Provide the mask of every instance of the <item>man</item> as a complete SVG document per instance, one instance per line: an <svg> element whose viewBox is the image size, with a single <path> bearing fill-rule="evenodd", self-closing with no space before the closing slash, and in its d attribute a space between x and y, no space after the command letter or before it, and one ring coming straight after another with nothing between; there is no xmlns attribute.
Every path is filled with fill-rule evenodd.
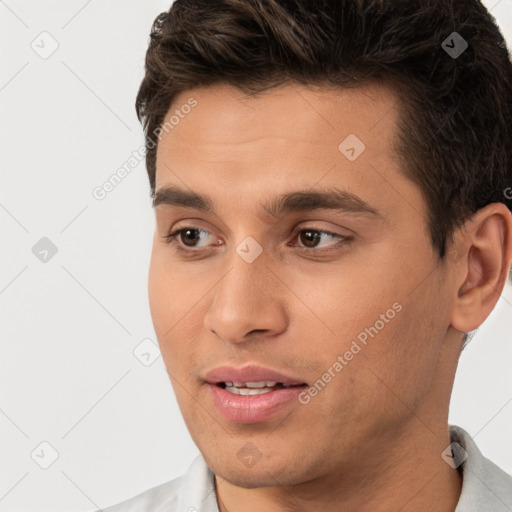
<svg viewBox="0 0 512 512"><path fill-rule="evenodd" d="M448 410L456 368L463 345L493 310L505 285L512 258L512 64L499 29L485 8L476 0L218 0L177 0L154 24L146 60L146 73L135 104L147 137L146 162L157 223L149 275L149 297L155 332L184 420L201 453L183 477L153 488L107 511L272 512L297 511L459 512L512 510L512 477L484 457L464 428L448 424Z"/></svg>

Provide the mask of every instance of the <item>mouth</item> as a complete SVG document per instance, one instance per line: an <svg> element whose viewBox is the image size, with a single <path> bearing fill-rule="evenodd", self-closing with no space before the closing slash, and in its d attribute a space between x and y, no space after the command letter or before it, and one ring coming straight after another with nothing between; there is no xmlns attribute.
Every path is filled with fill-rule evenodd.
<svg viewBox="0 0 512 512"><path fill-rule="evenodd" d="M299 385L306 385L305 381L298 377L292 377L275 370L252 364L249 364L242 367L236 367L229 365L220 366L208 372L203 378L209 384L219 385L224 388L230 388L229 391L232 392L232 388L243 389L262 389L266 388L266 391L274 389L276 387L289 387Z"/></svg>
<svg viewBox="0 0 512 512"><path fill-rule="evenodd" d="M220 382L216 383L217 386L234 395L243 395L247 396L254 395L260 395L283 389L308 386L306 383L296 384L289 384L282 382L269 381L247 382L243 383L237 382L228 381L224 382Z"/></svg>
<svg viewBox="0 0 512 512"><path fill-rule="evenodd" d="M247 365L240 368L229 366L222 366L208 372L203 378L209 391L209 399L216 410L226 419L231 422L244 423L257 423L266 421L281 413L285 409L289 409L300 404L298 397L309 385L300 378L287 376L280 372L255 365Z"/></svg>

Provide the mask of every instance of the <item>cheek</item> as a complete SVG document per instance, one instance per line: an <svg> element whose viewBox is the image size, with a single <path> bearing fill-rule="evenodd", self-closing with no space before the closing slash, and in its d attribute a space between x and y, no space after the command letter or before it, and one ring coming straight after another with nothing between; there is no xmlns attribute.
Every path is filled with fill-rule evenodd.
<svg viewBox="0 0 512 512"><path fill-rule="evenodd" d="M150 310L157 335L163 336L167 333L172 334L175 329L179 329L179 320L190 312L192 305L190 296L193 285L193 277L184 273L181 268L177 267L169 256L170 249L163 247L155 241L152 251L148 276L148 294Z"/></svg>
<svg viewBox="0 0 512 512"><path fill-rule="evenodd" d="M294 285L294 290L308 307L307 315L302 321L301 329L307 329L309 325L319 327L323 335L321 340L326 354L342 354L349 349L352 341L360 334L364 337L369 337L364 330L372 327L378 321L379 332L388 330L388 326L400 315L392 308L398 296L396 283L387 284L377 281L372 281L371 276L367 276L362 272L347 272L345 268L340 266L322 273L317 273L314 279L309 279L305 275L295 281L301 285ZM388 323L381 327L380 314L386 314L387 310L391 310L387 318ZM298 308L302 308L302 303L298 303ZM309 341L305 335L304 341Z"/></svg>
<svg viewBox="0 0 512 512"><path fill-rule="evenodd" d="M183 285L170 270L162 250L154 247L151 258L148 276L148 295L150 311L154 328L165 365L170 373L174 374L174 368L180 367L172 362L180 357L176 352L177 343L172 342L177 339L180 328L180 319L183 315L180 306L183 302L180 291Z"/></svg>
<svg viewBox="0 0 512 512"><path fill-rule="evenodd" d="M192 345L187 346L186 340L191 338L182 329L187 323L187 317L180 321L183 316L179 304L182 303L179 291L181 284L169 276L167 266L159 263L158 258L152 257L148 278L148 291L150 310L155 331L163 361L180 409L186 421L187 419L188 411L194 407L190 397L196 393L195 385L190 379L190 363L194 356L190 352Z"/></svg>
<svg viewBox="0 0 512 512"><path fill-rule="evenodd" d="M361 409L362 404L372 404L370 408L377 407L381 404L394 408L394 401L400 410L399 398L412 407L420 402L428 391L435 370L444 328L441 318L446 314L435 275L430 275L430 280L415 289L411 283L421 282L422 275L416 270L398 269L384 258L379 267L375 266L364 273L345 275L333 273L328 280L322 280L321 291L309 287L306 294L314 311L318 311L321 318L334 333L323 339L321 351L316 350L313 357L325 366L325 371L333 365L339 356L344 356L343 370L339 372L331 389L333 393L331 399L343 403L351 402L354 392L359 398L354 405L355 409ZM384 407L382 415L388 414ZM429 268L425 265L418 268Z"/></svg>
<svg viewBox="0 0 512 512"><path fill-rule="evenodd" d="M401 311L373 338L369 337L365 348L363 362L366 368L360 368L364 375L362 386L367 397L378 397L384 407L383 414L401 415L417 409L424 400L430 389L436 369L443 334L434 318L436 314L434 301L425 304L425 298L418 295L400 298Z"/></svg>
<svg viewBox="0 0 512 512"><path fill-rule="evenodd" d="M197 342L203 325L202 320L201 298L207 300L205 294L211 285L199 276L194 278L193 274L187 274L170 263L165 248L153 247L148 276L148 295L150 311L154 328L167 371L178 378L181 384L188 378L190 364L196 360Z"/></svg>

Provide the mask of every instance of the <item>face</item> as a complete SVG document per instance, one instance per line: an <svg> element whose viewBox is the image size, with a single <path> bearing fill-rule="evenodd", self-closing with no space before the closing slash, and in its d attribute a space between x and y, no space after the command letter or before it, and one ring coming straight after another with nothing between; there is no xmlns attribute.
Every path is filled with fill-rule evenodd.
<svg viewBox="0 0 512 512"><path fill-rule="evenodd" d="M430 241L425 221L427 208L419 189L405 176L393 149L396 139L395 98L390 90L376 84L349 91L287 86L249 97L228 85L217 85L187 91L176 98L166 118L173 128L163 132L157 153L156 190L156 226L149 276L149 296L152 318L162 353L183 417L197 446L216 475L242 487L289 485L314 480L343 468L372 466L372 457L409 428L419 414L444 415L437 409L447 398L439 395L439 354L449 326L449 294L443 285L445 276Z"/></svg>

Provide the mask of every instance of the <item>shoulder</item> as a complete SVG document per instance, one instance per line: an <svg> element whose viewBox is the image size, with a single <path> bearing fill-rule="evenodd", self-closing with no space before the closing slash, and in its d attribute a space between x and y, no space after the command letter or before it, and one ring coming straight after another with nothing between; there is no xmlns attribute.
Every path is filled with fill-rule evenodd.
<svg viewBox="0 0 512 512"><path fill-rule="evenodd" d="M507 473L481 453L474 440L466 430L454 425L450 425L451 441L459 444L465 451L464 455L465 459L460 468L463 476L462 492L455 512L509 512L512 508L512 476Z"/></svg>
<svg viewBox="0 0 512 512"><path fill-rule="evenodd" d="M218 512L214 487L214 476L201 455L198 455L184 474L179 477L149 489L131 498L113 506L106 508L101 512L160 512L173 510L214 512Z"/></svg>

